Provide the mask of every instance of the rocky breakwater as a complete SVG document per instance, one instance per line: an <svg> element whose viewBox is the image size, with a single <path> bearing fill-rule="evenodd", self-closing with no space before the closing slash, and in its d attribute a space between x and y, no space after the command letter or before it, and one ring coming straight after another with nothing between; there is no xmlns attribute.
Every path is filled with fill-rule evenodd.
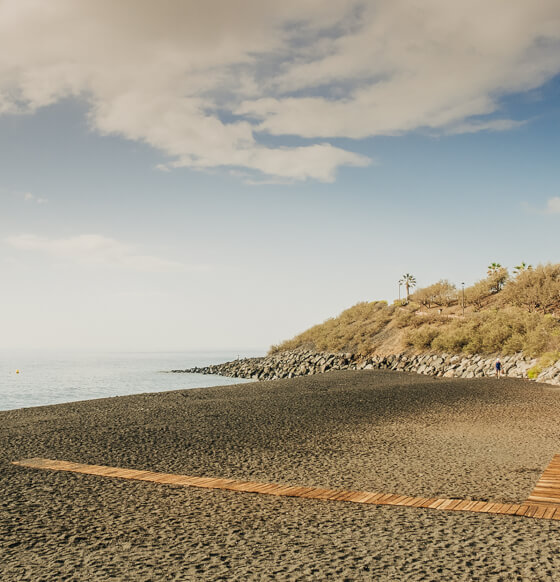
<svg viewBox="0 0 560 582"><path fill-rule="evenodd" d="M495 376L494 363L497 358L478 355L421 354L417 355L400 354L380 355L365 357L349 353L340 354L322 353L305 350L293 350L257 358L241 359L200 368L196 367L184 370L171 370L176 373L180 372L209 374L257 380L273 380L322 373L332 370L346 370L379 369L412 372L440 377L477 378ZM539 381L560 386L560 361L549 367L539 370L536 360L519 353L501 358L504 376L518 378L530 378Z"/></svg>
<svg viewBox="0 0 560 582"><path fill-rule="evenodd" d="M294 350L257 358L250 358L234 360L229 362L203 367L195 367L184 370L172 370L172 372L179 372L209 374L215 374L224 376L260 380L271 380L322 373L331 370L339 370L356 369L356 360L354 354L340 354L320 353L304 350Z"/></svg>

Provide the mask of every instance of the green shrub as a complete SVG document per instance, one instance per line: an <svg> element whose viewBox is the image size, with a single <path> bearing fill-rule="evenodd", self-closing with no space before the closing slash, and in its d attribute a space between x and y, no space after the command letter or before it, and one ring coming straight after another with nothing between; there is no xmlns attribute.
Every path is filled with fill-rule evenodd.
<svg viewBox="0 0 560 582"><path fill-rule="evenodd" d="M508 355L514 354L522 351L523 347L523 341L524 339L521 333L514 332L508 339L504 342L502 352L503 354Z"/></svg>
<svg viewBox="0 0 560 582"><path fill-rule="evenodd" d="M435 305L441 307L445 306L448 307L457 301L457 291L455 285L446 280L441 280L434 284L416 291L412 296L414 300L429 308Z"/></svg>
<svg viewBox="0 0 560 582"><path fill-rule="evenodd" d="M471 286L466 288L464 292L465 296L465 301L467 305L472 305L477 310L482 308L485 299L486 299L492 294L489 282L485 278Z"/></svg>
<svg viewBox="0 0 560 582"><path fill-rule="evenodd" d="M530 311L539 311L543 313L553 313L560 310L560 264L548 264L546 265L540 265L533 269L528 269L520 271L517 276L506 285L502 296L504 301L509 304L527 309Z"/></svg>
<svg viewBox="0 0 560 582"><path fill-rule="evenodd" d="M338 317L328 319L324 323L316 325L292 339L284 342L275 348L278 352L302 347L306 347L320 351L345 352L351 352L364 355L370 353L372 349L372 339L391 322L398 307L394 306L388 306L386 301L362 302L342 312Z"/></svg>
<svg viewBox="0 0 560 582"><path fill-rule="evenodd" d="M430 348L434 339L438 336L438 330L434 327L427 325L415 330L410 330L405 337L405 342L416 349L422 351Z"/></svg>
<svg viewBox="0 0 560 582"><path fill-rule="evenodd" d="M542 355L535 366L528 370L528 377L532 379L536 379L540 375L543 370L552 366L560 359L560 351L553 351L551 352L547 352Z"/></svg>
<svg viewBox="0 0 560 582"><path fill-rule="evenodd" d="M432 347L437 351L447 353L455 353L463 351L469 342L469 338L467 330L463 328L452 327L444 330L432 341Z"/></svg>
<svg viewBox="0 0 560 582"><path fill-rule="evenodd" d="M466 302L478 310L463 317L451 318L431 310L426 314L418 314L421 308L420 300L429 305L453 301L454 287L445 280L416 292L405 307L397 302L390 306L384 301L359 303L341 313L338 317L330 319L305 331L292 339L271 347L271 354L300 347L322 351L349 352L366 355L377 349L394 349L402 337L405 345L419 351L432 350L449 353L496 353L511 354L522 351L533 358L544 354L560 352L560 321L555 316L560 310L560 264L522 271L499 292L508 271L500 267L492 270L488 277L465 289Z"/></svg>
<svg viewBox="0 0 560 582"><path fill-rule="evenodd" d="M402 328L410 326L412 322L416 317L413 313L407 310L399 310L396 315L395 320L397 327Z"/></svg>
<svg viewBox="0 0 560 582"><path fill-rule="evenodd" d="M560 324L553 318L515 308L486 310L476 313L464 319L447 320L441 317L416 317L411 323L406 338L409 345L421 350L430 347L439 352L458 353L496 353L512 354L522 351L531 356L535 357L548 351L553 351L560 347Z"/></svg>
<svg viewBox="0 0 560 582"><path fill-rule="evenodd" d="M504 287L509 278L509 274L507 269L503 267L500 267L491 271L486 279L489 285L490 291L493 293L497 293L501 291Z"/></svg>
<svg viewBox="0 0 560 582"><path fill-rule="evenodd" d="M551 352L546 352L540 357L539 362L543 368L547 368L553 366L556 362L560 360L560 351L555 351Z"/></svg>

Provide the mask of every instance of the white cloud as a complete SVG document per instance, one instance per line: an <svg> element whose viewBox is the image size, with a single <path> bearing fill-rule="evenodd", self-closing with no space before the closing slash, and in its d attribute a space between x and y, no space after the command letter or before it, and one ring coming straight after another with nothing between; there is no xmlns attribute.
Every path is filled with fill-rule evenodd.
<svg viewBox="0 0 560 582"><path fill-rule="evenodd" d="M519 121L507 119L494 119L496 120L482 121L475 120L448 126L450 127L446 128L446 134L451 134L474 133L482 131L507 131L521 127L528 122L523 120Z"/></svg>
<svg viewBox="0 0 560 582"><path fill-rule="evenodd" d="M169 0L163 4L145 0L48 0L4 0L0 4L0 114L34 110L71 95L90 100L90 124L96 131L146 143L164 152L170 160L162 169L182 166L203 169L224 167L250 174L249 180L333 180L339 166L366 166L368 159L326 141L337 137L358 139L376 135L392 135L422 128L448 133L509 130L520 122L496 117L499 113L501 96L535 88L560 72L560 4L555 0L541 0L537 3L506 0L464 2L392 0L369 2L357 0L282 0L238 0L234 3L223 0ZM285 136L283 147L265 144L265 134Z"/></svg>
<svg viewBox="0 0 560 582"><path fill-rule="evenodd" d="M23 199L27 202L33 202L37 204L43 204L48 202L48 199L36 196L29 192L27 192L22 194Z"/></svg>
<svg viewBox="0 0 560 582"><path fill-rule="evenodd" d="M546 212L549 214L560 214L560 197L551 197L547 202Z"/></svg>
<svg viewBox="0 0 560 582"><path fill-rule="evenodd" d="M154 272L169 272L199 270L205 270L206 266L188 266L179 262L141 253L135 246L123 243L111 238L96 234L87 234L58 239L42 237L32 234L22 234L7 237L4 242L18 250L39 252L57 259L66 260L83 264L91 264L111 266L141 271Z"/></svg>
<svg viewBox="0 0 560 582"><path fill-rule="evenodd" d="M290 66L274 82L280 93L290 90L311 92L314 87L316 95L298 96L271 96L243 101L237 111L260 120L259 129L276 135L295 134L309 138L334 136L360 138L376 135L393 135L421 128L434 128L449 132L455 127L477 130L505 130L516 126L515 120L478 120L499 111L499 98L510 93L535 88L560 71L560 3L550 0L538 4L482 1L463 3L430 0L414 4L406 0L392 1L371 3L365 8L359 28L334 40L326 56ZM318 94L321 88L334 86L343 92L335 97Z"/></svg>

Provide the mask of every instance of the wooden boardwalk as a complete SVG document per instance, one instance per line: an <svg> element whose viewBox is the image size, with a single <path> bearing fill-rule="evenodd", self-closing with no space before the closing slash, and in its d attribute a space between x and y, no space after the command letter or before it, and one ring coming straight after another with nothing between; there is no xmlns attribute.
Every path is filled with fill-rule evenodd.
<svg viewBox="0 0 560 582"><path fill-rule="evenodd" d="M527 501L520 503L501 503L455 499L415 497L389 493L324 489L326 488L280 485L228 479L199 477L144 471L37 458L16 461L12 464L30 468L72 472L92 475L212 489L220 489L261 494L333 501L340 501L378 505L387 505L450 511L461 511L519 516L543 519L560 520L560 455L556 455Z"/></svg>
<svg viewBox="0 0 560 582"><path fill-rule="evenodd" d="M560 507L560 455L555 455L553 459L537 483L535 488L526 502L551 505L556 504Z"/></svg>

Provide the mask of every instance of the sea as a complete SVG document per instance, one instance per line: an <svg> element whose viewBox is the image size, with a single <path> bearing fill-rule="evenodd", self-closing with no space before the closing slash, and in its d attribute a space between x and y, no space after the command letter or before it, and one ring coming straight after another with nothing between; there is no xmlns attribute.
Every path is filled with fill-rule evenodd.
<svg viewBox="0 0 560 582"><path fill-rule="evenodd" d="M262 356L262 352L67 352L42 351L0 351L0 410L6 410L125 395L207 387L247 382L247 380L210 375L183 373L170 373L171 370L181 370L229 361L239 358Z"/></svg>

